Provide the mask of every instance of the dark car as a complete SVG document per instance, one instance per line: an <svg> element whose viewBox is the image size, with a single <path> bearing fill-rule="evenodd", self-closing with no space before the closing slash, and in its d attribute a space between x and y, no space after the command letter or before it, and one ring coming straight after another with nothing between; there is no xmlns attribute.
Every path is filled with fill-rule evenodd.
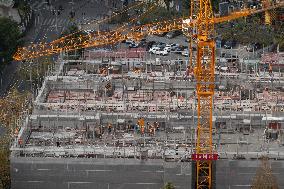
<svg viewBox="0 0 284 189"><path fill-rule="evenodd" d="M61 11L63 11L64 10L62 4L61 6L60 4L58 9Z"/></svg>
<svg viewBox="0 0 284 189"><path fill-rule="evenodd" d="M249 44L246 48L246 49L248 52L252 52L260 49L261 48L261 44L259 43L251 43L253 44Z"/></svg>
<svg viewBox="0 0 284 189"><path fill-rule="evenodd" d="M141 39L139 43L138 44L139 47L146 47L147 46L147 42L146 39Z"/></svg>
<svg viewBox="0 0 284 189"><path fill-rule="evenodd" d="M159 33L156 33L155 35L160 37L164 37L168 32L163 32Z"/></svg>
<svg viewBox="0 0 284 189"><path fill-rule="evenodd" d="M135 43L131 43L130 45L129 43L129 48L138 48L139 44Z"/></svg>
<svg viewBox="0 0 284 189"><path fill-rule="evenodd" d="M183 46L180 46L176 48L174 52L177 54L182 54L182 51L187 48Z"/></svg>
<svg viewBox="0 0 284 189"><path fill-rule="evenodd" d="M163 48L167 45L166 44L162 42L161 42L156 45L156 46L162 49Z"/></svg>
<svg viewBox="0 0 284 189"><path fill-rule="evenodd" d="M156 45L156 42L154 41L148 41L150 42L146 42L145 46L148 51L155 43Z"/></svg>
<svg viewBox="0 0 284 189"><path fill-rule="evenodd" d="M236 41L234 40L228 40L230 41L226 41L224 45L225 50L226 49L230 49L236 46Z"/></svg>
<svg viewBox="0 0 284 189"><path fill-rule="evenodd" d="M167 33L166 37L171 39L172 38L173 38L182 34L182 31L178 30L173 30L175 31L172 31L168 33Z"/></svg>

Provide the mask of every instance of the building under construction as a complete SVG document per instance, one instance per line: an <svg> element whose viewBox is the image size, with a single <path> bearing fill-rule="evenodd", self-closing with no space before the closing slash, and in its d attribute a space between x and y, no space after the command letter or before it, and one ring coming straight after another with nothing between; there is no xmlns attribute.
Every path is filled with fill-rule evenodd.
<svg viewBox="0 0 284 189"><path fill-rule="evenodd" d="M89 51L81 60L72 60L59 58L54 70L50 70L35 98L32 114L27 116L21 124L20 130L11 148L12 188L49 188L54 186L62 188L87 188L91 187L100 188L160 188L169 181L179 188L188 188L192 183L192 155L195 149L197 117L197 107L195 90L196 80L187 72L187 59L163 59L151 57L144 49L111 52ZM283 120L283 92L264 82L258 82L260 91L249 90L248 98L243 98L245 91L250 88L253 78L249 80L241 75L227 74L220 70L216 71L217 91L214 96L213 135L214 149L218 152L219 158L215 165L217 171L213 178L216 188L249 188L259 162L253 160L266 156L273 160L272 169L280 174L276 175L280 186L284 184L280 177L283 170L284 149ZM270 105L266 105L269 99ZM229 77L231 82L227 82Z"/></svg>
<svg viewBox="0 0 284 189"><path fill-rule="evenodd" d="M19 49L14 56L14 60L31 60L43 56L62 53L55 67L56 72L49 72L37 93L32 108L32 113L26 116L15 136L11 154L13 184L13 188L49 188L54 187L69 188L161 188L168 182L172 182L178 188L212 189L217 188L250 188L255 168L259 166L257 159L264 157L272 159L272 170L279 175L279 185L284 186L281 179L283 152L283 75L280 68L276 73L271 64L260 65L259 60L253 61L247 60L250 55L255 57L255 51L259 45L251 44L246 47L248 57L233 55L233 51L236 41L228 41L222 46L221 40L219 46L225 53L219 52L216 47L214 28L216 24L265 12L265 24L274 24L273 11L284 6L284 1L269 1L245 3L238 2L239 8L230 7L222 14L214 13L210 0L191 1L190 14L184 18L175 18L170 20L156 19L154 23L141 24L139 20L158 7L160 1L140 2L127 8L128 1L123 3L124 9L119 13L110 13L110 18L95 23L98 27L101 22L111 22L113 17L124 14L129 16L129 8L145 4L141 10L134 9L135 14L121 25L112 30L94 31L81 27L82 31L73 33L48 43L33 44ZM186 36L187 48L178 44L173 44L163 38L161 44L154 41L150 46L146 36L156 35L165 36L170 39L182 34ZM117 42L121 48L122 43L129 43L128 48L137 50L102 51L97 49L103 46L118 50ZM167 8L175 6L175 3L167 1L165 4ZM74 51L76 56L70 56L70 51ZM80 58L76 53L80 49Z"/></svg>

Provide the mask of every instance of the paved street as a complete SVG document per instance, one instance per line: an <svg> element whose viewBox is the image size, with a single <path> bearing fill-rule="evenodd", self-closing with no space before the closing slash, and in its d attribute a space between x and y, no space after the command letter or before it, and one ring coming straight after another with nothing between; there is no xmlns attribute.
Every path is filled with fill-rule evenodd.
<svg viewBox="0 0 284 189"><path fill-rule="evenodd" d="M54 159L48 158L44 159L30 158L12 158L11 175L12 173L12 189L31 189L35 188L73 189L96 188L101 189L159 189L167 182L172 182L178 189L186 189L191 188L191 163L180 163L164 162L160 160L151 160L143 161L131 159L121 159ZM216 187L224 189L249 189L253 177L260 162L255 160L254 161L246 160L242 161L226 160L218 160L217 164ZM284 188L284 180L280 178L284 173L284 161L272 161L272 167L273 173L276 177L280 188Z"/></svg>
<svg viewBox="0 0 284 189"><path fill-rule="evenodd" d="M87 0L83 1L75 0L71 1L71 0L52 1L50 6L45 3L45 0L39 1L31 1L30 4L35 13L35 17L34 21L35 27L35 33L34 37L32 41L35 43L46 41L51 41L55 39L67 28L72 24L81 24L89 22L87 21L97 20L101 19L108 11L111 7L106 7L102 1L98 0ZM71 10L75 12L75 17L71 20L70 15ZM55 12L59 9L61 5L63 9L58 16Z"/></svg>

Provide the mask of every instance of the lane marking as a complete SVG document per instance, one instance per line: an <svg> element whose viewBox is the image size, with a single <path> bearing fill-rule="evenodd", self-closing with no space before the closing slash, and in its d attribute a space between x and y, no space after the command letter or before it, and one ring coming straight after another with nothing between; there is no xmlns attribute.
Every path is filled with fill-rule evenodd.
<svg viewBox="0 0 284 189"><path fill-rule="evenodd" d="M255 175L257 173L239 173L239 175Z"/></svg>
<svg viewBox="0 0 284 189"><path fill-rule="evenodd" d="M92 183L94 182L68 182L68 184L85 184Z"/></svg>
<svg viewBox="0 0 284 189"><path fill-rule="evenodd" d="M49 17L47 24L45 25L50 26L53 19L54 18L50 19Z"/></svg>
<svg viewBox="0 0 284 189"><path fill-rule="evenodd" d="M31 6L33 9L38 5L39 1L35 1L37 2L33 2L31 5Z"/></svg>
<svg viewBox="0 0 284 189"><path fill-rule="evenodd" d="M56 24L56 18L52 18L52 20L50 24L52 26Z"/></svg>
<svg viewBox="0 0 284 189"><path fill-rule="evenodd" d="M45 4L45 2L42 2L40 3L36 6L33 8L38 9L39 9L43 7Z"/></svg>
<svg viewBox="0 0 284 189"><path fill-rule="evenodd" d="M42 25L46 25L46 23L48 19L46 18L45 17L42 23Z"/></svg>
<svg viewBox="0 0 284 189"><path fill-rule="evenodd" d="M110 172L114 170L86 170L87 172L91 171L89 172Z"/></svg>
<svg viewBox="0 0 284 189"><path fill-rule="evenodd" d="M231 186L244 187L250 187L252 185L233 185Z"/></svg>
<svg viewBox="0 0 284 189"><path fill-rule="evenodd" d="M152 185L161 184L159 183L128 183L131 184L144 185Z"/></svg>
<svg viewBox="0 0 284 189"><path fill-rule="evenodd" d="M159 173L163 173L165 171L161 170L158 170L155 172Z"/></svg>

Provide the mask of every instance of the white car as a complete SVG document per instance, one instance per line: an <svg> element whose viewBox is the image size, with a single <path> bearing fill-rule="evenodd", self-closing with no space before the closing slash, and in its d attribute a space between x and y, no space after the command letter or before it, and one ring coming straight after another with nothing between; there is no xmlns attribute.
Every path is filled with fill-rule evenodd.
<svg viewBox="0 0 284 189"><path fill-rule="evenodd" d="M160 51L160 48L158 47L152 47L154 48L150 48L149 51L151 53L156 54L156 51Z"/></svg>
<svg viewBox="0 0 284 189"><path fill-rule="evenodd" d="M270 110L270 108L266 105L264 105L264 107L263 105L261 109L267 111L265 110Z"/></svg>
<svg viewBox="0 0 284 189"><path fill-rule="evenodd" d="M157 50L155 53L155 54L164 56L168 55L169 52L167 50L163 49L164 50Z"/></svg>
<svg viewBox="0 0 284 189"><path fill-rule="evenodd" d="M186 49L182 51L182 55L188 57L189 56L189 52L188 49Z"/></svg>
<svg viewBox="0 0 284 189"><path fill-rule="evenodd" d="M126 39L125 42L127 44L136 43L131 39Z"/></svg>
<svg viewBox="0 0 284 189"><path fill-rule="evenodd" d="M168 47L168 45L163 49L166 50L168 52L172 51L171 50L171 46L169 45Z"/></svg>

